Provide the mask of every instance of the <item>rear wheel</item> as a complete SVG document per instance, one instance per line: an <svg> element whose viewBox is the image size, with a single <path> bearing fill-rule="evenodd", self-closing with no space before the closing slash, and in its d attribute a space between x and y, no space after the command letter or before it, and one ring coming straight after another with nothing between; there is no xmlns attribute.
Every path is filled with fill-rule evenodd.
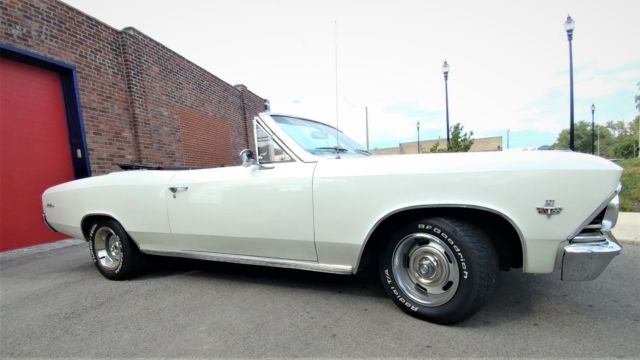
<svg viewBox="0 0 640 360"><path fill-rule="evenodd" d="M143 256L119 223L113 220L98 220L91 225L88 237L92 259L94 263L103 276L112 280L123 280L134 276L142 266Z"/></svg>
<svg viewBox="0 0 640 360"><path fill-rule="evenodd" d="M400 228L391 238L384 249L379 264L379 269L383 287L396 304L403 310L413 316L436 323L446 324L460 321L472 315L484 304L494 288L498 269L498 261L495 249L482 229L457 219L435 217L413 222Z"/></svg>

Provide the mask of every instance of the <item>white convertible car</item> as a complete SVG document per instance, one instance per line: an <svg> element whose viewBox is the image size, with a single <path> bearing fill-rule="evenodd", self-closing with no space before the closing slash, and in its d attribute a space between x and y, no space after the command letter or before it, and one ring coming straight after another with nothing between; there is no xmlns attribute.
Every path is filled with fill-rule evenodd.
<svg viewBox="0 0 640 360"><path fill-rule="evenodd" d="M254 119L255 149L241 152L242 166L187 170L147 170L125 171L65 183L46 190L42 196L45 222L56 231L88 240L93 261L105 278L120 280L138 273L146 255L171 256L353 275L367 268L377 269L384 288L399 308L416 317L439 323L453 323L471 316L487 301L494 287L499 269L521 268L526 273L549 273L559 268L562 280L593 280L622 249L610 233L617 220L621 168L608 160L585 154L555 151L519 152L451 153L410 155L372 156L353 140L328 125L306 119L264 112Z"/></svg>

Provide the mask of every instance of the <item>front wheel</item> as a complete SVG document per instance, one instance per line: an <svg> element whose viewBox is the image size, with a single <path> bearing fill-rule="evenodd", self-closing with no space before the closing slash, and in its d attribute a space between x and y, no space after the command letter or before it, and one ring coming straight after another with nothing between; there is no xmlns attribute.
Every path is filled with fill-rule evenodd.
<svg viewBox="0 0 640 360"><path fill-rule="evenodd" d="M380 276L386 292L401 309L415 317L441 324L450 324L466 319L478 311L491 294L495 285L498 269L498 261L495 249L483 230L466 222L451 218L435 217L413 222L402 227L394 234L386 245L379 263Z"/></svg>

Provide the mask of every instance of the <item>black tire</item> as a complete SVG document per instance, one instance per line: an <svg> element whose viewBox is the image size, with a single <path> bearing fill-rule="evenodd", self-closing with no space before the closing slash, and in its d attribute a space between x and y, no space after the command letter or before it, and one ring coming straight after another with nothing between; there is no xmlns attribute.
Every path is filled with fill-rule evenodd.
<svg viewBox="0 0 640 360"><path fill-rule="evenodd" d="M452 324L463 320L473 315L483 306L490 296L495 286L498 270L498 259L497 254L489 238L482 229L467 222L450 218L434 217L412 222L398 229L384 248L379 263L379 271L384 289L398 307L410 315L428 321L441 324Z"/></svg>
<svg viewBox="0 0 640 360"><path fill-rule="evenodd" d="M105 278L112 280L125 280L137 275L143 266L144 256L133 242L121 225L117 221L108 219L102 219L94 222L89 228L88 239L92 259L96 267Z"/></svg>

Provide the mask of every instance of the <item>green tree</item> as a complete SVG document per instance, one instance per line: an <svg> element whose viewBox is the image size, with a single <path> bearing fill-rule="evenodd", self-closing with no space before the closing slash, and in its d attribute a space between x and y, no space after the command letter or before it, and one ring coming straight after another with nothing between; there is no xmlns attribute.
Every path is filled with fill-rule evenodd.
<svg viewBox="0 0 640 360"><path fill-rule="evenodd" d="M623 159L635 157L637 152L636 148L637 144L637 140L629 136L624 137L613 146L613 153L616 158L625 158Z"/></svg>
<svg viewBox="0 0 640 360"><path fill-rule="evenodd" d="M464 128L460 123L457 123L452 127L450 141L448 148L448 152L468 152L473 144L474 142L473 137L473 131L468 132L470 133L463 132Z"/></svg>
<svg viewBox="0 0 640 360"><path fill-rule="evenodd" d="M637 137L638 139L638 123L640 120L640 115L634 121L626 123L622 121L610 121L605 125L595 124L595 130L596 140L594 146L597 155L599 146L599 155L610 158L627 158L637 156L638 150ZM575 140L574 138L575 151L587 153L591 153L591 143L592 139L591 124L584 121L580 121L575 124L574 130ZM559 149L569 149L569 134L568 129L563 129L558 136L558 137L552 148Z"/></svg>
<svg viewBox="0 0 640 360"><path fill-rule="evenodd" d="M606 127L610 129L615 137L623 136L627 136L629 134L629 130L626 125L624 121L618 120L620 121L609 121L606 123Z"/></svg>
<svg viewBox="0 0 640 360"><path fill-rule="evenodd" d="M473 130L468 133L464 132L464 127L460 123L456 123L451 129L450 140L449 145L447 149L439 149L439 141L434 144L428 152L468 152L473 144L474 142L473 137Z"/></svg>
<svg viewBox="0 0 640 360"><path fill-rule="evenodd" d="M592 137L591 124L584 121L578 121L574 127L574 139L575 151L587 153L591 153L592 147ZM613 134L609 127L596 124L595 129L595 133L596 141L594 145L597 153L598 141L599 139L600 151L601 156L612 157L613 153L612 146L615 141ZM553 145L554 149L569 149L569 129L563 129L558 136L556 141Z"/></svg>
<svg viewBox="0 0 640 360"><path fill-rule="evenodd" d="M629 154L629 148L631 151L631 156L623 156L626 158L630 157L639 156L640 146L640 138L639 134L640 130L640 116L636 116L634 120L628 124L629 133L627 142L631 145L626 145L628 148L628 150L622 150L622 144L621 146L620 153L625 152L623 153Z"/></svg>
<svg viewBox="0 0 640 360"><path fill-rule="evenodd" d="M433 153L434 152L445 152L445 150L440 150L439 147L439 141L438 141L430 148L429 152Z"/></svg>
<svg viewBox="0 0 640 360"><path fill-rule="evenodd" d="M632 129L634 132L635 130L634 139L638 140L635 151L638 157L640 157L640 116L637 116L633 122ZM635 101L637 110L640 112L640 94L639 94L635 96ZM640 90L640 82L637 83L638 87L639 92Z"/></svg>
<svg viewBox="0 0 640 360"><path fill-rule="evenodd" d="M607 127L611 123L615 130L616 140L612 147L614 157L619 158L629 158L638 156L638 127L640 119L640 116L636 116L634 120L627 123L623 121L611 122L607 122Z"/></svg>

